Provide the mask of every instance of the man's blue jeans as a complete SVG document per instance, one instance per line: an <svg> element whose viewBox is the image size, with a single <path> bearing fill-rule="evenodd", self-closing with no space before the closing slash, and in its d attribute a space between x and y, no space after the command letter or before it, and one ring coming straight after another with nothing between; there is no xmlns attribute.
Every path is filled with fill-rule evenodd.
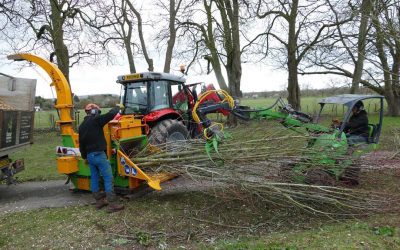
<svg viewBox="0 0 400 250"><path fill-rule="evenodd" d="M113 192L113 179L111 166L109 162L105 153L105 152L101 151L99 152L92 152L87 155L87 159L90 167L91 177L91 190L94 194L100 191L99 184L100 173L102 175L104 182L105 193L109 193Z"/></svg>

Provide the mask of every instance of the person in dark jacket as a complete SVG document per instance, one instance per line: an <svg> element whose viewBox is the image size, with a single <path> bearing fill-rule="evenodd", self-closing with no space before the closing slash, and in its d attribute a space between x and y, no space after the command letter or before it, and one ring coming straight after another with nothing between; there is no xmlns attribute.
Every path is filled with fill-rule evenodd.
<svg viewBox="0 0 400 250"><path fill-rule="evenodd" d="M347 123L345 124L344 131L346 133L347 139L349 145L352 145L360 143L367 143L368 141L369 134L368 119L367 113L364 109L364 105L362 101L358 101L354 106L352 110L352 115Z"/></svg>
<svg viewBox="0 0 400 250"><path fill-rule="evenodd" d="M108 205L107 210L109 212L115 212L124 209L123 205L118 203L116 196L113 189L113 178L111 166L108 160L105 152L107 148L106 140L104 136L103 127L117 115L120 110L120 107L115 107L105 114L101 115L100 107L92 103L85 106L85 111L87 115L82 123L79 127L79 148L83 159L86 159L90 167L91 176L90 187L91 185L91 190L96 201L96 208L99 209ZM100 173L104 181L104 185L105 193L100 191L99 183Z"/></svg>

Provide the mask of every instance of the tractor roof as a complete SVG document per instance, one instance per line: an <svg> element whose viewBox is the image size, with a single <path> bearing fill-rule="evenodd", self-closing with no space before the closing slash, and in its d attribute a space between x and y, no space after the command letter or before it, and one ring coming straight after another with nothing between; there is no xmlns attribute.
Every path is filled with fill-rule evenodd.
<svg viewBox="0 0 400 250"><path fill-rule="evenodd" d="M142 73L136 73L118 76L117 83L126 84L124 83L140 82L148 80L167 80L184 83L186 78L167 73L148 72L144 72Z"/></svg>
<svg viewBox="0 0 400 250"><path fill-rule="evenodd" d="M319 101L320 104L340 104L348 106L351 106L352 104L362 100L373 98L384 98L383 96L377 95L368 95L350 94L344 94L340 95L324 98Z"/></svg>

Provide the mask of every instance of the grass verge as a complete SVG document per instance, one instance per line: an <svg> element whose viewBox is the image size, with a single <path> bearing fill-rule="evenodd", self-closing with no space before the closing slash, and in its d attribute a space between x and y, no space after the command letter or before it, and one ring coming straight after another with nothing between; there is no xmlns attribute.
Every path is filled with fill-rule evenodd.
<svg viewBox="0 0 400 250"><path fill-rule="evenodd" d="M34 132L34 142L31 146L11 154L10 157L13 159L19 159L23 158L25 165L25 170L21 172L16 175L19 181L44 181L49 180L64 179L65 177L57 172L56 159L56 146L61 144L61 137L55 132Z"/></svg>
<svg viewBox="0 0 400 250"><path fill-rule="evenodd" d="M325 248L336 249L372 248L377 249L395 249L400 247L399 225L400 219L399 215L379 215L343 221L338 218L320 217L298 209L267 206L245 206L241 203L233 200L220 200L205 194L192 192L159 196L152 195L124 202L126 209L118 213L108 214L103 210L97 211L91 206L79 206L66 208L46 209L2 215L0 217L0 247L17 249L36 248L42 249L89 248L106 249L110 248L127 249L149 248L170 249L184 248L189 249L317 249Z"/></svg>

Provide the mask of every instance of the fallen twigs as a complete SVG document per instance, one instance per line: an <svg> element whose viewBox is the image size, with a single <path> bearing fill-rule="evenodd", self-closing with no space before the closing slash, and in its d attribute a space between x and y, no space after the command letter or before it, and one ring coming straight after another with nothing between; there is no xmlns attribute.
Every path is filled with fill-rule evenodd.
<svg viewBox="0 0 400 250"><path fill-rule="evenodd" d="M146 171L157 172L166 172L180 175L184 174L195 180L206 180L219 190L214 194L229 193L244 201L255 199L259 202L268 203L283 206L296 206L310 212L329 216L334 214L347 215L364 214L397 210L399 198L389 193L374 192L358 188L349 188L345 185L358 183L361 171L356 159L343 151L333 150L326 147L307 147L307 143L313 140L312 136L287 133L287 135L273 135L276 137L269 137L267 133L261 138L241 140L242 141L227 140L215 147L210 152L206 153L204 147L206 141L199 139L164 144L158 146L161 150L155 153L144 150L132 159L140 167ZM370 166L367 171L371 171L375 168ZM331 186L326 186L327 182Z"/></svg>

